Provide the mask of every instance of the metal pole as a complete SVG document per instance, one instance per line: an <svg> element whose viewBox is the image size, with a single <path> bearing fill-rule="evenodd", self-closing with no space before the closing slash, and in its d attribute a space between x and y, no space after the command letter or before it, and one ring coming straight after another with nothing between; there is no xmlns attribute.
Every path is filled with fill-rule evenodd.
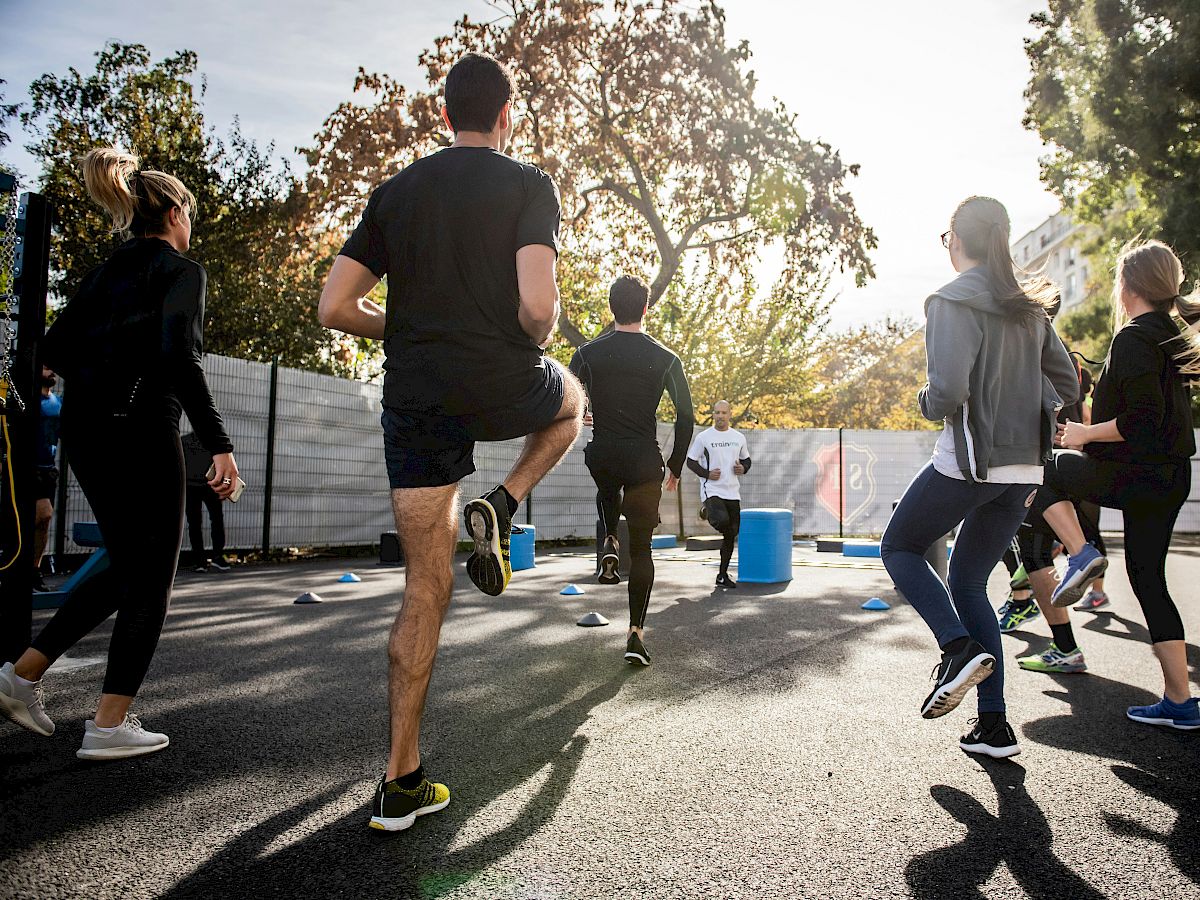
<svg viewBox="0 0 1200 900"><path fill-rule="evenodd" d="M270 372L269 401L264 484L264 495L262 529L262 552L264 556L269 555L271 538L271 514L273 487L274 456L276 433L277 394L279 357L277 354L272 360Z"/></svg>
<svg viewBox="0 0 1200 900"><path fill-rule="evenodd" d="M843 429L839 426L838 433L839 459L838 472L839 486L839 537L844 537L844 510L845 506L844 497L844 486L845 482L844 469L844 458Z"/></svg>
<svg viewBox="0 0 1200 900"><path fill-rule="evenodd" d="M526 522L531 525L533 524L532 511L532 498L533 490L531 489L525 501L525 506Z"/></svg>
<svg viewBox="0 0 1200 900"><path fill-rule="evenodd" d="M40 438L40 362L38 349L45 327L52 208L46 198L36 192L22 195L23 223L8 223L8 227L23 227L23 243L15 292L19 298L19 311L12 316L17 328L17 338L13 348L12 381L5 413L9 428L11 458L4 463L12 466L17 487L15 500L17 519L13 526L20 529L21 545L16 557L2 560L8 567L0 576L5 600L0 606L0 655L6 661L14 661L29 645L32 629L33 536L36 501L30 486L34 485L37 444ZM25 405L23 413L15 400L18 393ZM15 528L11 549L16 549Z"/></svg>

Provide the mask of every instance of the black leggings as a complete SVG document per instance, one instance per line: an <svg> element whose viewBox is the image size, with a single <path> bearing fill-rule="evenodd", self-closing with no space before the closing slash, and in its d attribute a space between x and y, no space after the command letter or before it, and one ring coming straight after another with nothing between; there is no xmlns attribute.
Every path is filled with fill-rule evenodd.
<svg viewBox="0 0 1200 900"><path fill-rule="evenodd" d="M629 531L629 551L631 566L628 579L630 626L643 628L655 575L651 550L653 530L658 524L664 467L660 449L655 441L591 441L585 449L585 461L597 486L597 511L607 535L616 538L620 516L625 515Z"/></svg>
<svg viewBox="0 0 1200 900"><path fill-rule="evenodd" d="M31 644L53 662L116 611L103 688L105 694L136 696L155 651L169 605L182 538L184 487L184 465L178 429L167 420L143 421L109 418L80 421L63 417L62 437L72 468L99 525L110 560L109 568L75 590Z"/></svg>
<svg viewBox="0 0 1200 900"><path fill-rule="evenodd" d="M1190 493L1191 481L1190 461L1157 465L1140 465L1094 458L1077 451L1055 451L1053 461L1045 466L1045 482L1039 491L1032 510L1040 518L1051 505L1064 500L1081 500L1123 511L1126 565L1130 582L1143 611L1153 643L1184 639L1183 623L1166 585L1165 564L1175 522Z"/></svg>
<svg viewBox="0 0 1200 900"><path fill-rule="evenodd" d="M210 520L213 549L213 558L219 558L223 555L225 544L225 534L222 501L208 484L187 483L186 488L185 513L190 543L196 562L202 565L208 558L205 551L203 532L202 506L208 510Z"/></svg>
<svg viewBox="0 0 1200 900"><path fill-rule="evenodd" d="M706 519L723 537L720 554L720 574L728 575L728 568L740 529L740 501L714 497L710 497L705 500Z"/></svg>
<svg viewBox="0 0 1200 900"><path fill-rule="evenodd" d="M1058 541L1057 537L1038 512L1031 510L1026 521L1018 531L1017 540L1021 561L1027 573L1036 572L1054 566L1054 549ZM1074 505L1080 525L1086 540L1094 545L1101 554L1107 554L1107 549L1099 529L1100 507L1092 502L1075 501Z"/></svg>

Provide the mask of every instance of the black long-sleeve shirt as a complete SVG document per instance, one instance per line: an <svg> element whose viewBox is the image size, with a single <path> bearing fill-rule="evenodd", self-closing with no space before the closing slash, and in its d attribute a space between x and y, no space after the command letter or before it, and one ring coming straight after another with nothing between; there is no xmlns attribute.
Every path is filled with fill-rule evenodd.
<svg viewBox="0 0 1200 900"><path fill-rule="evenodd" d="M43 343L42 360L63 377L66 384L63 418L104 418L119 414L140 418L165 417L177 426L182 411L186 411L195 432L209 453L226 453L233 449L207 385L201 364L206 275L204 268L159 238L135 238L121 245L106 262L89 273L47 333Z"/></svg>
<svg viewBox="0 0 1200 900"><path fill-rule="evenodd" d="M1084 447L1088 454L1101 458L1140 464L1157 464L1187 460L1196 453L1196 447L1187 386L1172 358L1180 348L1180 331L1167 313L1151 312L1132 319L1115 336L1094 393L1091 421L1099 423L1115 420L1124 442L1092 442Z"/></svg>
<svg viewBox="0 0 1200 900"><path fill-rule="evenodd" d="M694 425L694 412L689 386L680 361L676 354L646 334L638 332L611 331L579 347L570 363L570 370L579 377L589 394L595 439L631 439L656 440L657 411L664 389L677 409L672 450L667 466L676 477L680 476Z"/></svg>

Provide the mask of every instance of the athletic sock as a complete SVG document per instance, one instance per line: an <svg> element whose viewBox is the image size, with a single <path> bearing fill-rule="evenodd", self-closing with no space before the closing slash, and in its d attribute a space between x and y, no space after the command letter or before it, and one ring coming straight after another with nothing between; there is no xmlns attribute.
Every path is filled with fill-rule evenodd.
<svg viewBox="0 0 1200 900"><path fill-rule="evenodd" d="M967 635L953 640L941 648L943 653L953 655L960 653L968 646L970 639Z"/></svg>
<svg viewBox="0 0 1200 900"><path fill-rule="evenodd" d="M1078 645L1074 637L1071 623L1069 621L1060 625L1051 625L1054 643L1061 652L1070 653L1077 649Z"/></svg>
<svg viewBox="0 0 1200 900"><path fill-rule="evenodd" d="M519 507L519 503L508 491L503 484L497 486L497 488L505 497L510 518L515 515Z"/></svg>
<svg viewBox="0 0 1200 900"><path fill-rule="evenodd" d="M1000 725L1004 724L1006 720L1006 714L1003 712L980 712L978 715L980 730L986 733L990 732Z"/></svg>
<svg viewBox="0 0 1200 900"><path fill-rule="evenodd" d="M398 777L393 781L401 788L407 790L413 790L420 786L425 777L424 775L423 766L419 766L416 770L409 774Z"/></svg>
<svg viewBox="0 0 1200 900"><path fill-rule="evenodd" d="M1023 608L1034 605L1035 601L1031 592L1028 596L1022 597L1012 596L1011 601L1012 605L1018 608Z"/></svg>

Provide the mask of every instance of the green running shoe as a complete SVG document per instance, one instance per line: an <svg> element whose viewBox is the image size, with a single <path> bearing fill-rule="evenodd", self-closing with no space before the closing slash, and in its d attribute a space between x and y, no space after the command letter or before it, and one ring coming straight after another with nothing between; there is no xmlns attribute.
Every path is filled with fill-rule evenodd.
<svg viewBox="0 0 1200 900"><path fill-rule="evenodd" d="M1065 653L1052 643L1042 654L1018 658L1017 662L1020 667L1027 670L1040 672L1066 674L1086 672L1087 668L1082 651L1077 648L1069 653Z"/></svg>
<svg viewBox="0 0 1200 900"><path fill-rule="evenodd" d="M1022 563L1012 575L1010 581L1010 590L1026 590L1030 588L1028 577L1025 567Z"/></svg>
<svg viewBox="0 0 1200 900"><path fill-rule="evenodd" d="M1035 602L1031 599L1025 602L1013 600L1011 594L998 611L999 625L1001 633L1008 633L1020 629L1024 623L1035 621L1041 614Z"/></svg>

